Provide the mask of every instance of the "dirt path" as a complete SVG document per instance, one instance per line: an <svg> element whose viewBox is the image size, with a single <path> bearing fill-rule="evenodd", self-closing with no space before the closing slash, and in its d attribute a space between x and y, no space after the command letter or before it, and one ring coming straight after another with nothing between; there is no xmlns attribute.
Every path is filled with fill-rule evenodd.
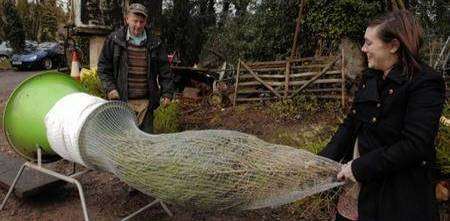
<svg viewBox="0 0 450 221"><path fill-rule="evenodd" d="M10 70L2 71L0 69L0 125L3 125L3 116L4 107L6 103L9 96L17 85L22 81L27 78L38 72L19 72ZM3 131L3 126L0 126L0 151L5 152L10 154L12 153L9 149L7 142L5 139Z"/></svg>

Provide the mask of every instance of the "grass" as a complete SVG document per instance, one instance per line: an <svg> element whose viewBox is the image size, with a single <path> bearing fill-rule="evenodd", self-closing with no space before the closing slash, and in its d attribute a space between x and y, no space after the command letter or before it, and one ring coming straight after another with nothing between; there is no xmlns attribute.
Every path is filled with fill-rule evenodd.
<svg viewBox="0 0 450 221"><path fill-rule="evenodd" d="M157 134L162 133L173 133L181 131L180 119L181 115L180 109L177 101L173 101L166 107L161 106L156 109L154 113L154 120L153 124L154 128L154 132Z"/></svg>
<svg viewBox="0 0 450 221"><path fill-rule="evenodd" d="M10 59L0 59L0 70L7 70L12 68L11 64L9 60Z"/></svg>
<svg viewBox="0 0 450 221"><path fill-rule="evenodd" d="M83 68L81 71L81 77L80 82L86 89L89 94L93 95L98 97L105 98L106 96L101 88L101 83L97 73L97 69L87 69Z"/></svg>
<svg viewBox="0 0 450 221"><path fill-rule="evenodd" d="M316 154L322 150L329 141L331 137L337 129L337 125L317 124L315 125L310 125L300 130L296 130L291 128L285 129L281 129L276 133L274 133L272 138L269 138L271 142L278 143L307 150L311 152Z"/></svg>
<svg viewBox="0 0 450 221"><path fill-rule="evenodd" d="M304 119L310 118L316 113L332 113L337 114L340 110L340 101L320 101L313 96L306 95L295 96L293 100L284 100L272 103L268 106L267 110L270 116L280 121L288 121Z"/></svg>

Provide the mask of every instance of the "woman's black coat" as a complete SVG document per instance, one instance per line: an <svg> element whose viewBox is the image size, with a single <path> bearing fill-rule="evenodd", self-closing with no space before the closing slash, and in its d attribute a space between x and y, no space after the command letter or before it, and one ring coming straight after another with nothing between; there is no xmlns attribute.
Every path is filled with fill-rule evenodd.
<svg viewBox="0 0 450 221"><path fill-rule="evenodd" d="M402 68L398 64L390 72L384 81L382 77L383 73L373 70L366 71L363 77L362 83L356 93L351 111L330 142L320 154L321 155L338 161L342 160L347 161L351 160L355 141L357 137L361 156L352 162L352 171L357 181L361 182L361 189L358 201L358 209L360 220L365 221L419 221L438 220L437 205L434 192L435 184L433 177L435 170L435 153L434 142L437 132L445 98L445 88L443 78L429 67L423 65L421 72L415 75L410 79L402 72Z"/></svg>

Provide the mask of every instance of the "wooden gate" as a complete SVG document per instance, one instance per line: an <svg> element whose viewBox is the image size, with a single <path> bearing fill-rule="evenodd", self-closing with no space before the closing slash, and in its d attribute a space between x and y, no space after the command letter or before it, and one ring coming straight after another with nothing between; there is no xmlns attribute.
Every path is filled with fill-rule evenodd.
<svg viewBox="0 0 450 221"><path fill-rule="evenodd" d="M267 100L274 100L289 99L303 92L304 92L322 99L340 99L344 106L346 102L345 77L343 63L340 56L332 56L328 57L314 57L289 60L249 63L239 60L237 67L233 105L238 103Z"/></svg>

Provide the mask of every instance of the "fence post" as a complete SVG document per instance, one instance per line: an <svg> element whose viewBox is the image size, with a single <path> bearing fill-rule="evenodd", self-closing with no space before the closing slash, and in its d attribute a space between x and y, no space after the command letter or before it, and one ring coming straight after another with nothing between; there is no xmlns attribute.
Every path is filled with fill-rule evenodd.
<svg viewBox="0 0 450 221"><path fill-rule="evenodd" d="M284 99L287 99L288 98L289 88L290 77L291 67L291 59L289 58L287 58L285 74L285 84Z"/></svg>
<svg viewBox="0 0 450 221"><path fill-rule="evenodd" d="M238 95L238 85L239 81L240 69L241 60L239 59L238 58L237 70L236 74L235 87L235 92L233 100L233 106L237 105L236 104L236 100Z"/></svg>
<svg viewBox="0 0 450 221"><path fill-rule="evenodd" d="M345 70L346 72L345 63L345 59L344 46L342 46L341 49L341 76L342 80L341 85L341 101L342 109L344 109L346 105L346 92L345 87L346 81Z"/></svg>

